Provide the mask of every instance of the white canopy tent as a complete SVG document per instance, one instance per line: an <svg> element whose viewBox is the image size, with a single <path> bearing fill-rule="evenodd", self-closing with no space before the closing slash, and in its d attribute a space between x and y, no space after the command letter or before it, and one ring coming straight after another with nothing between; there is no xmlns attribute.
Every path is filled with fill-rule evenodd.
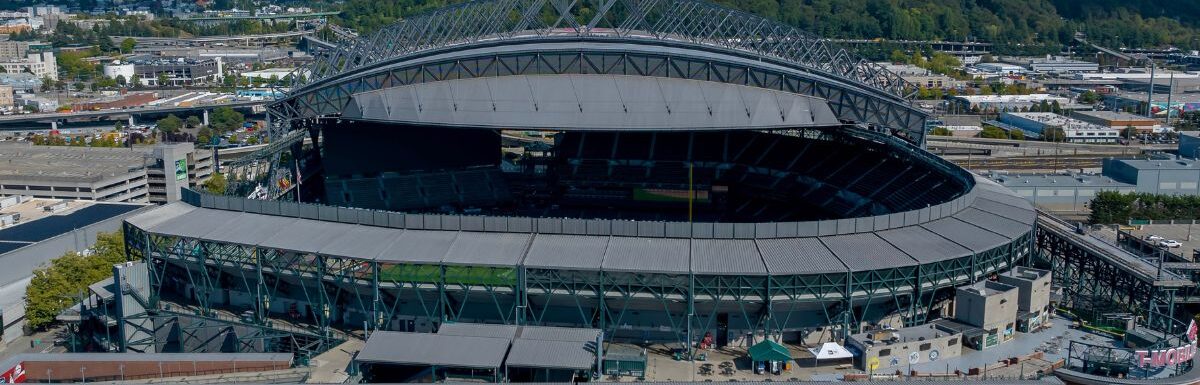
<svg viewBox="0 0 1200 385"><path fill-rule="evenodd" d="M831 342L828 342L823 344L820 348L813 348L807 349L813 354L817 360L844 359L853 358L853 354L848 350L839 344Z"/></svg>

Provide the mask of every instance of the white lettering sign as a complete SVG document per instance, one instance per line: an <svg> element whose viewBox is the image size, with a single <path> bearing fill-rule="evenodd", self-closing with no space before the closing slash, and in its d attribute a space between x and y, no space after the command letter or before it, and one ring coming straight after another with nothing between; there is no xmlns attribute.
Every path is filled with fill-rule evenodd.
<svg viewBox="0 0 1200 385"><path fill-rule="evenodd" d="M1139 367L1161 368L1166 366L1175 365L1187 362L1193 359L1197 351L1197 326L1194 320L1189 325L1186 336L1191 341L1189 345L1166 349L1150 350L1139 350L1135 351L1135 364Z"/></svg>

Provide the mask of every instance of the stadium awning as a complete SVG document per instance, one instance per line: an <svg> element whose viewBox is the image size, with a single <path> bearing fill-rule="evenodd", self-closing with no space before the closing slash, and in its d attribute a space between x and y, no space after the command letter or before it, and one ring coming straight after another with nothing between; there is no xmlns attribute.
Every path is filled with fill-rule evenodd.
<svg viewBox="0 0 1200 385"><path fill-rule="evenodd" d="M766 340L754 345L748 351L749 355L753 361L757 362L762 361L771 361L776 362L789 361L793 358L787 348L771 340Z"/></svg>

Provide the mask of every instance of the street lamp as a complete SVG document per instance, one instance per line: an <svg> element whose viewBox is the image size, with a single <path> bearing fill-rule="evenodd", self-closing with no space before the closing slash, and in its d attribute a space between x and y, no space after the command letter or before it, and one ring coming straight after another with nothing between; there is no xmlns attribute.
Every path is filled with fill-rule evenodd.
<svg viewBox="0 0 1200 385"><path fill-rule="evenodd" d="M86 366L81 366L80 369L81 377L81 381L82 383L86 383Z"/></svg>

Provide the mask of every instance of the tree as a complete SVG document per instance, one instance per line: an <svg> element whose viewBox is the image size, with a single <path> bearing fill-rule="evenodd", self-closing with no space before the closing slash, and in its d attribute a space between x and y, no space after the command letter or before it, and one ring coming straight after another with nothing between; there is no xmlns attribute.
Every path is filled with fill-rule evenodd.
<svg viewBox="0 0 1200 385"><path fill-rule="evenodd" d="M1077 99L1078 102L1084 104L1095 104L1099 102L1101 98L1099 94L1093 91L1089 90L1080 94Z"/></svg>
<svg viewBox="0 0 1200 385"><path fill-rule="evenodd" d="M1065 141L1066 137L1065 132L1062 127L1058 126L1045 126L1042 131L1042 136L1044 141L1051 142L1061 142Z"/></svg>
<svg viewBox="0 0 1200 385"><path fill-rule="evenodd" d="M197 139L197 143L203 145L207 145L212 144L213 134L211 129L207 127L204 127L199 129L196 135Z"/></svg>
<svg viewBox="0 0 1200 385"><path fill-rule="evenodd" d="M1118 224L1127 222L1130 218L1133 210L1132 205L1136 198L1133 194L1123 194L1113 191L1101 191L1090 201L1089 206L1091 213L1089 217L1089 221L1094 224Z"/></svg>
<svg viewBox="0 0 1200 385"><path fill-rule="evenodd" d="M1000 139L1008 139L1009 137L1008 133L1004 130L994 126L984 126L982 131L979 133L979 137L983 138Z"/></svg>
<svg viewBox="0 0 1200 385"><path fill-rule="evenodd" d="M1137 130L1133 125L1129 125L1121 130L1121 134L1125 139L1130 140L1137 135Z"/></svg>
<svg viewBox="0 0 1200 385"><path fill-rule="evenodd" d="M210 126L217 132L222 133L237 129L241 127L245 120L243 115L229 107L220 107L213 110L210 114Z"/></svg>
<svg viewBox="0 0 1200 385"><path fill-rule="evenodd" d="M157 129L165 133L173 133L177 132L181 129L183 125L183 121L172 113L166 117L157 121Z"/></svg>
<svg viewBox="0 0 1200 385"><path fill-rule="evenodd" d="M169 82L169 78L167 74L165 73L159 73L156 78L156 85L159 87L165 87L167 86Z"/></svg>
<svg viewBox="0 0 1200 385"><path fill-rule="evenodd" d="M25 294L25 313L27 324L31 329L40 330L53 323L57 315L80 300L89 285L111 276L113 265L126 261L123 238L120 232L98 234L96 243L88 254L69 252L50 261L49 265L35 270Z"/></svg>
<svg viewBox="0 0 1200 385"><path fill-rule="evenodd" d="M186 125L190 128L196 128L200 126L202 122L200 118L194 115L190 116L186 119Z"/></svg>
<svg viewBox="0 0 1200 385"><path fill-rule="evenodd" d="M945 127L939 126L931 128L930 135L939 136L952 136L952 131Z"/></svg>
<svg viewBox="0 0 1200 385"><path fill-rule="evenodd" d="M129 81L130 85L134 88L138 88L142 85L142 81L140 75L135 74L133 75L132 75Z"/></svg>
<svg viewBox="0 0 1200 385"><path fill-rule="evenodd" d="M117 75L114 79L118 86L123 86L127 85L127 79L123 76L125 75Z"/></svg>
<svg viewBox="0 0 1200 385"><path fill-rule="evenodd" d="M1021 130L1011 130L1010 132L1009 130L1010 137L1011 139L1018 140L1023 140L1025 139L1024 132Z"/></svg>
<svg viewBox="0 0 1200 385"><path fill-rule="evenodd" d="M909 56L902 51L898 49L892 51L890 57L890 61L893 63L907 63L909 60Z"/></svg>
<svg viewBox="0 0 1200 385"><path fill-rule="evenodd" d="M216 195L224 195L227 188L228 182L225 176L221 173L217 172L212 174L209 178L200 185L207 192Z"/></svg>
<svg viewBox="0 0 1200 385"><path fill-rule="evenodd" d="M132 38L127 38L121 41L120 47L122 53L132 53L138 43Z"/></svg>

